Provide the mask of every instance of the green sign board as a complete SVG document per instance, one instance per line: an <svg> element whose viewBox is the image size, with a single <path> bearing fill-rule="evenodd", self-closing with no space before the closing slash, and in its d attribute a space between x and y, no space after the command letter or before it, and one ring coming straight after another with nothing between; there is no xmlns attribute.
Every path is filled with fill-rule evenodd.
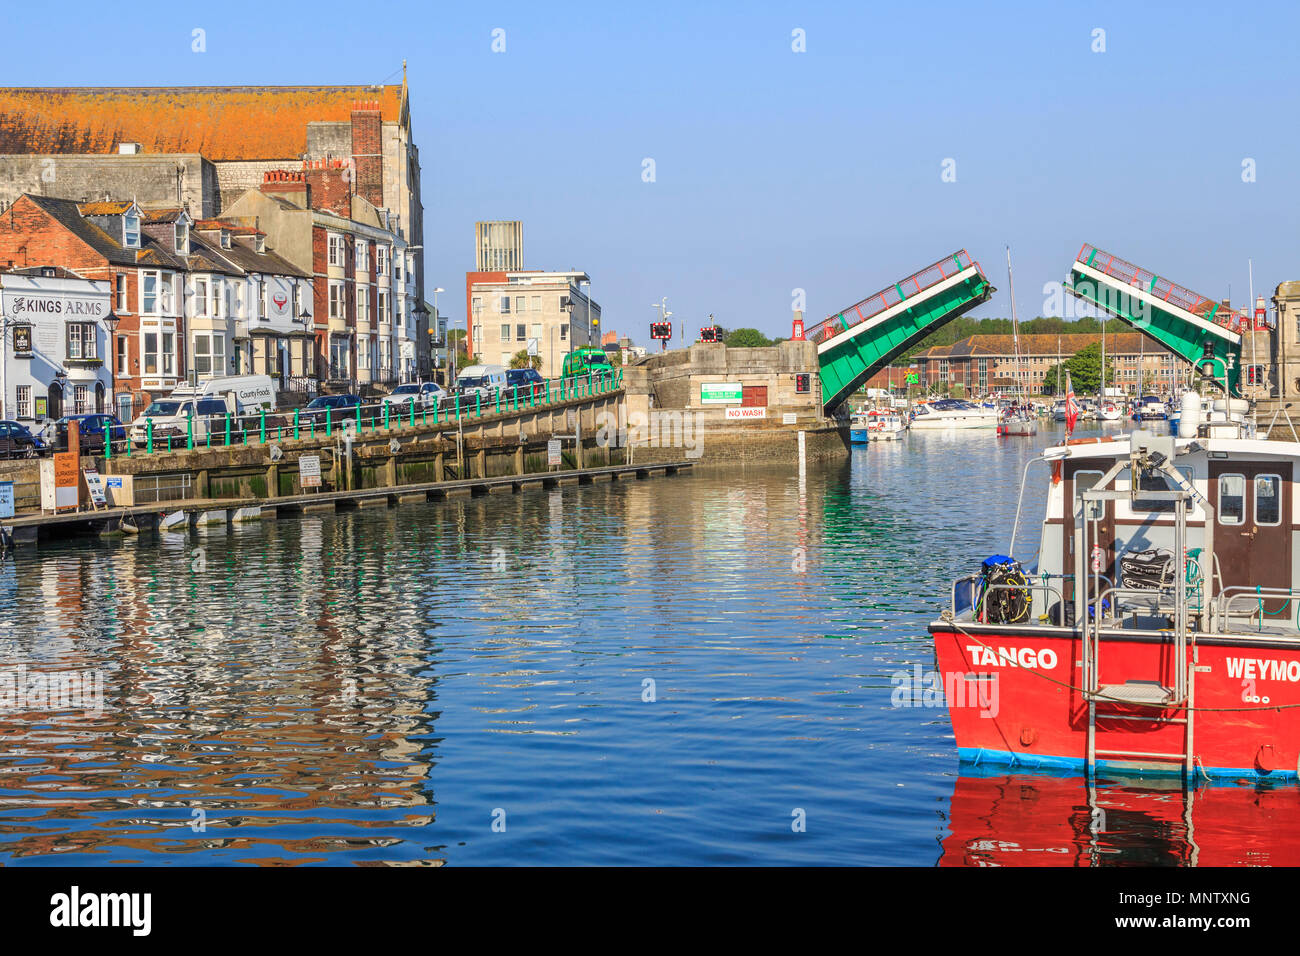
<svg viewBox="0 0 1300 956"><path fill-rule="evenodd" d="M700 383L700 404L741 404L743 399L743 389L741 383Z"/></svg>

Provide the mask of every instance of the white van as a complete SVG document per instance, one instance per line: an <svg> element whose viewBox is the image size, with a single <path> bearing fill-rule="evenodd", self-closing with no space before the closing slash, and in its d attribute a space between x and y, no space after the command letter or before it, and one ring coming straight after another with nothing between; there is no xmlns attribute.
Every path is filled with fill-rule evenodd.
<svg viewBox="0 0 1300 956"><path fill-rule="evenodd" d="M265 410L270 411L275 407L275 393L273 381L268 375L243 375L220 377L206 380L193 386L187 384L176 386L167 398L174 400L195 400L213 398L226 400L227 408L232 413L240 412L249 413ZM235 401L229 401L232 395Z"/></svg>
<svg viewBox="0 0 1300 956"><path fill-rule="evenodd" d="M206 442L210 433L215 441L224 439L229 416L232 440L237 440L243 429L252 425L251 419L242 418L273 409L275 397L273 383L268 375L246 375L217 378L193 385L179 385L168 395L153 402L130 425L130 440L138 445L147 443L150 433L150 421L155 445L170 438L173 445L192 436L195 443Z"/></svg>
<svg viewBox="0 0 1300 956"><path fill-rule="evenodd" d="M500 365L473 365L465 368L459 372L456 381L456 390L464 397L472 399L480 395L483 400L494 399L497 393L506 390L506 369Z"/></svg>
<svg viewBox="0 0 1300 956"><path fill-rule="evenodd" d="M130 440L138 446L146 444L151 435L155 446L166 445L169 438L172 447L178 447L191 435L196 443L205 442L210 432L215 438L224 434L225 421L229 413L234 431L239 429L238 407L232 411L223 397L194 398L185 396L169 397L154 400L130 425Z"/></svg>

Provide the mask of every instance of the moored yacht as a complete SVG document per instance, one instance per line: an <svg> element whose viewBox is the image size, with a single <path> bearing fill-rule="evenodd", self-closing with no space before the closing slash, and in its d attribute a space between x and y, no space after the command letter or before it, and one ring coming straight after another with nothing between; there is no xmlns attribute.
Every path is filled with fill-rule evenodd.
<svg viewBox="0 0 1300 956"><path fill-rule="evenodd" d="M1127 435L1068 440L1027 463L1046 462L1052 471L1038 542L1038 565L1025 570L1011 555L985 558L981 570L954 582L950 605L930 627L961 759L974 764L1235 779L1296 779L1300 769L1300 563L1293 546L1300 542L1300 502L1293 483L1300 472L1300 442L1259 440L1240 400L1215 400L1205 420L1190 398L1176 435L1139 430Z"/></svg>
<svg viewBox="0 0 1300 956"><path fill-rule="evenodd" d="M999 414L997 409L975 404L964 400L948 398L920 403L913 408L910 426L914 430L918 429L929 430L952 429L991 428L997 425Z"/></svg>

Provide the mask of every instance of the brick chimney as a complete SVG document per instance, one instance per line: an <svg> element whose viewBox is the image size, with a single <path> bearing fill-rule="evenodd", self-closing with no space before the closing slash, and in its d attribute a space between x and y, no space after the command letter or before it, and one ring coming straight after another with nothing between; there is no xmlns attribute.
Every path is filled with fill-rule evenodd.
<svg viewBox="0 0 1300 956"><path fill-rule="evenodd" d="M266 170L259 190L264 193L281 197L302 208L310 208L310 193L305 172L286 170Z"/></svg>
<svg viewBox="0 0 1300 956"><path fill-rule="evenodd" d="M379 102L356 102L351 113L351 135L353 159L355 170L355 192L377 208L381 208L383 204L382 121Z"/></svg>
<svg viewBox="0 0 1300 956"><path fill-rule="evenodd" d="M351 200L353 173L350 163L332 158L304 162L304 173L308 189L308 200L310 208L332 212L345 218L351 218Z"/></svg>

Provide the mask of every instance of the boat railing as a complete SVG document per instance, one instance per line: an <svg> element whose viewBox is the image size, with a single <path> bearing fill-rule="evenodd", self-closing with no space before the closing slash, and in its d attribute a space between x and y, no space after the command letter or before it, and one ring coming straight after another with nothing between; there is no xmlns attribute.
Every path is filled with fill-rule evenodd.
<svg viewBox="0 0 1300 956"><path fill-rule="evenodd" d="M1223 590L1217 597L1215 618L1218 631L1228 631L1232 617L1243 617L1256 623L1257 629L1263 629L1267 618L1277 618L1278 625L1300 630L1300 623L1293 623L1299 607L1296 603L1300 598L1300 592L1292 588L1269 588L1254 586L1231 586ZM1272 611L1265 608L1265 602L1273 603L1281 601L1283 606ZM1251 605L1255 607L1248 611L1234 613L1234 606Z"/></svg>
<svg viewBox="0 0 1300 956"><path fill-rule="evenodd" d="M981 589L983 574L975 574L959 578L953 582L951 598L951 610L954 618L970 609L974 620L974 609L980 598L999 590L1022 593L1028 592L1030 600L1027 618L1031 617L1035 603L1035 595L1042 593L1044 613L1053 606L1053 597L1058 607L1065 608L1063 593L1060 589L1043 581L1031 581L1025 584L995 584Z"/></svg>

